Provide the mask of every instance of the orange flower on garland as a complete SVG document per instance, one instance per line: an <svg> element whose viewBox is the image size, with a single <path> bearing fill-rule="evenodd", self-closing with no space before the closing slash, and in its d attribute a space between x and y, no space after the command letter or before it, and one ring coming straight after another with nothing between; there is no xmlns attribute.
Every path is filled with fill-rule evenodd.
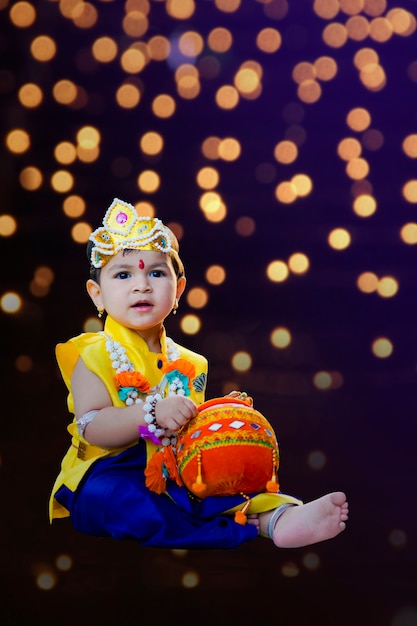
<svg viewBox="0 0 417 626"><path fill-rule="evenodd" d="M133 371L128 371L124 372L121 372L115 376L116 384L118 388L135 388L141 393L146 394L150 392L151 388L149 383L145 376L139 372Z"/></svg>
<svg viewBox="0 0 417 626"><path fill-rule="evenodd" d="M163 366L163 372L168 373L174 371L178 371L182 374L190 379L194 379L196 374L195 370L195 366L190 362L185 359L180 358L173 361L165 363Z"/></svg>

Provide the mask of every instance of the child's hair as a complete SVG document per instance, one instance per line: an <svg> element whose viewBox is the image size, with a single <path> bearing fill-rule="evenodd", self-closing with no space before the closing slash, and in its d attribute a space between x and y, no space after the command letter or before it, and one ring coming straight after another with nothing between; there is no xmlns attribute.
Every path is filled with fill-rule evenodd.
<svg viewBox="0 0 417 626"><path fill-rule="evenodd" d="M168 253L171 258L174 271L178 280L185 275L185 268L179 256L179 242L172 230L165 226L165 228L168 232L171 243L171 251ZM97 268L92 265L91 260L92 249L94 248L95 244L93 241L89 240L87 244L87 250L86 248L87 257L90 263L90 278L99 284L100 278L101 268ZM123 252L129 250L127 247Z"/></svg>

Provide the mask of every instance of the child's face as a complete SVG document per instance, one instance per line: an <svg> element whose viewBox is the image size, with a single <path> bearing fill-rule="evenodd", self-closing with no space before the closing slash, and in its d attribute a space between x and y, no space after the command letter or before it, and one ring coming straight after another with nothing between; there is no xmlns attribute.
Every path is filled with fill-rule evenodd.
<svg viewBox="0 0 417 626"><path fill-rule="evenodd" d="M159 330L164 320L170 313L175 303L175 299L180 297L185 287L185 278L177 279L173 268L171 259L168 254L156 251L141 251L132 250L118 253L102 268L100 278L100 285L91 280L86 284L89 294L98 308L104 308L111 317L128 328L140 331Z"/></svg>

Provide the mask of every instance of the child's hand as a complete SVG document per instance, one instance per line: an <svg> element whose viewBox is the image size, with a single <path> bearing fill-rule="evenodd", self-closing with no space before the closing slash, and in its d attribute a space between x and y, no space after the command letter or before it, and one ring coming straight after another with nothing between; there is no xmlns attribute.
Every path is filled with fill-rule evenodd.
<svg viewBox="0 0 417 626"><path fill-rule="evenodd" d="M173 432L176 432L190 420L197 415L197 406L191 399L184 396L177 395L175 396L170 396L158 402L155 407L155 419L160 426Z"/></svg>

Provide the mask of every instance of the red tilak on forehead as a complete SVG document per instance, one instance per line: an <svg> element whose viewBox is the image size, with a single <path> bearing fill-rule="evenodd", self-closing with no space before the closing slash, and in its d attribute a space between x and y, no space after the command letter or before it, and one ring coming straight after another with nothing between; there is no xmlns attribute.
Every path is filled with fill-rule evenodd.
<svg viewBox="0 0 417 626"><path fill-rule="evenodd" d="M139 263L138 265L139 269L143 270L145 266L144 263L145 262L141 259L139 259Z"/></svg>

